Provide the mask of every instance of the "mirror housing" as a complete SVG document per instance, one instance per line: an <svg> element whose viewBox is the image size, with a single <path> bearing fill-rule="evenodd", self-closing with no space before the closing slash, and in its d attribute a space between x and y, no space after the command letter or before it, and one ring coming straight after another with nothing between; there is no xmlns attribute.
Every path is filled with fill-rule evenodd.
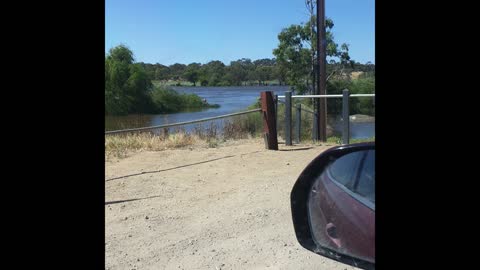
<svg viewBox="0 0 480 270"><path fill-rule="evenodd" d="M345 254L336 251L327 247L319 246L314 240L310 225L308 204L309 194L316 179L325 169L330 162L348 154L359 151L375 150L375 142L364 143L345 145L331 148L323 152L318 156L302 171L293 188L290 196L292 216L295 233L298 241L303 247L315 253L346 264L365 269L375 269L375 264L371 262Z"/></svg>

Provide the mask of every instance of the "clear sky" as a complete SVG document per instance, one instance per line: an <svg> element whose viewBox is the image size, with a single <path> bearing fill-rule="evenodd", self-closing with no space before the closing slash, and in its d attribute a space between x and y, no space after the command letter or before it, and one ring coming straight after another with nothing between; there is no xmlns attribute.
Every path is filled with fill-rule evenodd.
<svg viewBox="0 0 480 270"><path fill-rule="evenodd" d="M193 62L206 63L212 60L219 60L228 65L231 61L243 58L257 59L274 57L271 51L278 46L277 34L285 27L307 21L308 15L304 0L105 0L105 51L116 45L125 44L133 51L136 61L169 65L176 63L188 64ZM336 42L350 44L350 57L361 64L370 61L375 64L375 0L326 0L326 16L332 19L335 25L333 31Z"/></svg>

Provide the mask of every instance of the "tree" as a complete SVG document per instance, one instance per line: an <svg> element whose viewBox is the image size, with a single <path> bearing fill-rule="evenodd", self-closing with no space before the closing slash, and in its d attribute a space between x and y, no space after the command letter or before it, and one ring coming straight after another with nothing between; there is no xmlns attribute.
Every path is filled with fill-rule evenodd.
<svg viewBox="0 0 480 270"><path fill-rule="evenodd" d="M287 71L285 66L278 64L276 64L273 68L273 78L277 79L278 80L280 85L285 85L286 83L286 77Z"/></svg>
<svg viewBox="0 0 480 270"><path fill-rule="evenodd" d="M138 63L145 71L150 80L154 80L155 78L155 66L151 64L147 63L141 62L139 63Z"/></svg>
<svg viewBox="0 0 480 270"><path fill-rule="evenodd" d="M271 59L267 58L263 58L265 59L260 59L253 61L253 65L254 63L255 67L262 66L273 66L277 63L276 62L275 58Z"/></svg>
<svg viewBox="0 0 480 270"><path fill-rule="evenodd" d="M304 93L308 88L308 83L304 80L308 78L310 62L309 57L309 49L305 48L305 41L308 37L304 26L298 25L291 25L290 27L283 29L278 36L279 44L277 48L273 50L273 54L276 56L277 64L283 67L286 72L285 72L287 83L300 93Z"/></svg>
<svg viewBox="0 0 480 270"><path fill-rule="evenodd" d="M314 27L316 20L316 16L311 16L309 22L298 25L292 25L282 30L278 35L279 43L278 47L272 51L276 57L277 63L284 72L286 82L294 88L300 95L312 89L310 81L313 81L313 77L312 68L317 61L317 55L311 56L316 47L316 28ZM352 64L348 52L348 45L343 43L340 47L335 43L333 34L331 31L334 25L332 20L327 18L326 23L327 30L326 35L327 46L326 51L331 63L340 63L339 67L343 67ZM336 73L343 73L343 69L336 68L327 76L327 80Z"/></svg>
<svg viewBox="0 0 480 270"><path fill-rule="evenodd" d="M174 80L179 80L182 76L187 66L183 64L176 63L174 64L169 66L170 72L170 78Z"/></svg>
<svg viewBox="0 0 480 270"><path fill-rule="evenodd" d="M105 114L124 114L140 112L146 112L150 109L149 92L153 86L147 74L141 64L134 64L133 52L124 45L120 45L109 50L109 54L105 58Z"/></svg>
<svg viewBox="0 0 480 270"><path fill-rule="evenodd" d="M158 63L157 62L154 66L154 79L157 80L168 80L170 76L170 70L168 66L165 66Z"/></svg>
<svg viewBox="0 0 480 270"><path fill-rule="evenodd" d="M267 80L271 80L273 77L273 67L269 66L257 66L255 70L255 79L258 80L258 85L264 85Z"/></svg>
<svg viewBox="0 0 480 270"><path fill-rule="evenodd" d="M218 86L221 82L222 78L225 74L225 64L222 62L217 60L215 61L211 61L204 65L202 65L201 80L202 81L206 81L208 86Z"/></svg>
<svg viewBox="0 0 480 270"><path fill-rule="evenodd" d="M253 80L258 81L258 85L265 84L265 81L270 80L276 77L275 74L276 59L274 58L272 59L266 58L262 59L260 59L253 61L254 69L251 70L249 77L250 80Z"/></svg>
<svg viewBox="0 0 480 270"><path fill-rule="evenodd" d="M199 63L190 63L186 68L183 74L183 79L184 77L187 81L192 82L196 87L196 82L198 81L200 76L200 72L201 64Z"/></svg>
<svg viewBox="0 0 480 270"><path fill-rule="evenodd" d="M248 75L250 71L254 68L254 66L251 60L247 58L243 58L236 61L232 61L230 64L230 68L228 69L229 77L232 81L234 85L240 85L245 81L248 79Z"/></svg>

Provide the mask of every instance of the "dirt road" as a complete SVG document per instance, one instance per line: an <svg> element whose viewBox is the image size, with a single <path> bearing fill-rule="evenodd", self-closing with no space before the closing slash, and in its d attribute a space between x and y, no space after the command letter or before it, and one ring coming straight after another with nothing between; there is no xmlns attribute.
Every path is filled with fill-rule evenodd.
<svg viewBox="0 0 480 270"><path fill-rule="evenodd" d="M331 146L317 146L287 147L280 144L280 151L267 151L261 140L241 140L216 148L200 148L138 153L121 160L106 163L105 227L106 269L301 269L355 269L346 265L324 258L304 249L297 243L291 220L289 196L293 184L304 167L318 154Z"/></svg>

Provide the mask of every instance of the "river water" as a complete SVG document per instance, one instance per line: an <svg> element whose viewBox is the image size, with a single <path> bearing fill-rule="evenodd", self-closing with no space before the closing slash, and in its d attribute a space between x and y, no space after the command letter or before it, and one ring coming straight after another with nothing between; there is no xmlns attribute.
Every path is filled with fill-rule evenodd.
<svg viewBox="0 0 480 270"><path fill-rule="evenodd" d="M260 96L260 92L265 91L273 91L274 94L283 95L285 91L289 90L289 86L255 86L249 87L244 86L242 87L172 87L177 91L183 93L193 93L198 95L202 98L205 98L209 104L219 104L220 108L211 108L194 111L164 114L149 115L105 116L105 126L106 130L113 130L151 126L188 121L227 114L247 110L247 107L253 104ZM359 123L352 122L350 128L351 138L369 138L375 135L375 122ZM341 132L341 121L335 121L334 125L335 133ZM187 131L191 130L196 124L192 124L183 126ZM210 122L205 122L207 126Z"/></svg>

